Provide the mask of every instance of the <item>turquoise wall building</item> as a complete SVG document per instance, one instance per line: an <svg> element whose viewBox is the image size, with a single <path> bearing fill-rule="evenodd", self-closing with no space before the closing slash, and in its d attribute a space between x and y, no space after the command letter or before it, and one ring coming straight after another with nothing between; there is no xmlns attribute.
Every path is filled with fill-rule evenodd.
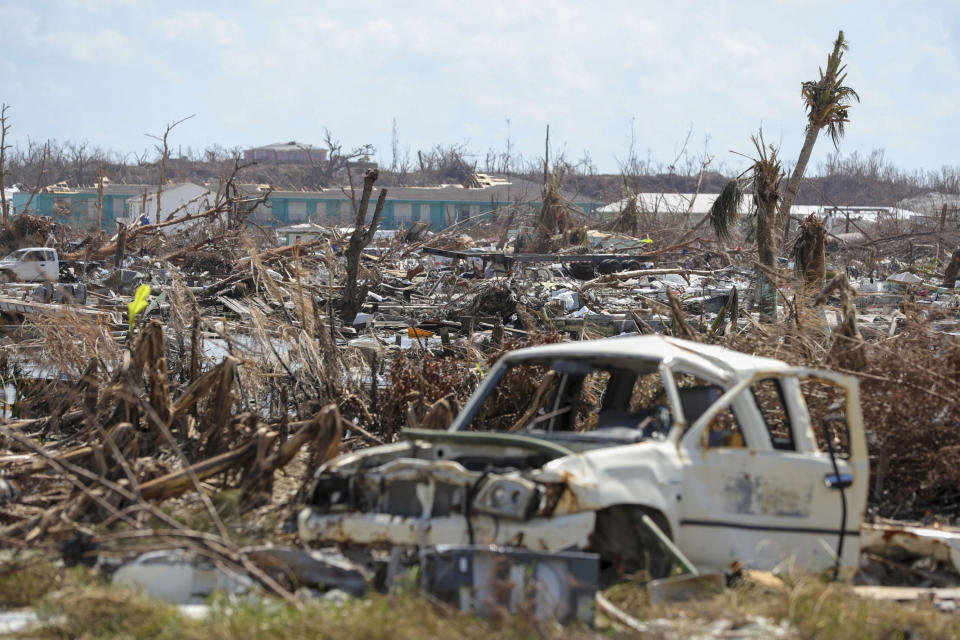
<svg viewBox="0 0 960 640"><path fill-rule="evenodd" d="M398 229L419 221L427 222L433 230L438 230L474 219L488 219L505 207L516 206L522 209L539 209L542 205L542 185L514 177L471 188L454 185L445 185L438 187L386 187L387 195L383 214L382 229ZM352 226L354 217L351 201L340 189L316 192L274 191L268 199L269 216L261 215L265 219L272 219L283 225L307 222ZM581 196L561 194L565 200L590 216L603 203ZM368 217L372 213L379 190L373 189Z"/></svg>
<svg viewBox="0 0 960 640"><path fill-rule="evenodd" d="M18 192L13 194L13 212L18 213L26 212L35 215L53 216L76 230L88 230L96 227L97 219L97 203L98 195L95 189L63 191L47 193L38 193L31 199L30 192ZM140 199L144 191L151 189L142 185L105 185L104 190L101 220L101 228L111 231L116 229L116 219L127 216L127 202L134 198Z"/></svg>
<svg viewBox="0 0 960 640"><path fill-rule="evenodd" d="M475 219L488 219L504 207L516 206L522 209L538 209L541 205L541 184L517 178L508 178L471 188L454 185L434 187L388 187L381 228L398 229L420 221L427 222L434 231ZM281 226L309 222L327 225L352 226L355 220L350 198L340 188L331 188L324 191L272 191L264 205L258 207L251 216L258 225ZM29 204L28 213L55 217L76 230L89 230L97 226L97 190L81 190L37 194ZM156 187L141 185L106 185L104 189L101 227L109 232L115 231L117 219L126 217L129 211L138 211L138 205L145 191L152 194ZM587 214L592 214L602 203L586 198L562 194L566 200ZM15 193L13 203L15 213L23 212L30 198L30 193ZM374 189L367 217L372 214L380 190ZM253 197L259 196L256 186L248 185L243 188ZM360 193L357 189L356 196L359 202Z"/></svg>

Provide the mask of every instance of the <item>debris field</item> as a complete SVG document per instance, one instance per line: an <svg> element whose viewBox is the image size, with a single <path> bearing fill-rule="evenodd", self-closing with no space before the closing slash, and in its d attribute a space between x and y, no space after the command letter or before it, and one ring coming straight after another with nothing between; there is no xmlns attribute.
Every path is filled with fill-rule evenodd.
<svg viewBox="0 0 960 640"><path fill-rule="evenodd" d="M58 550L67 564L97 564L109 572L135 558L182 564L182 554L222 571L220 589L242 584L293 601L305 587L359 593L385 582L376 570L325 549L303 551L297 517L311 497L318 471L339 455L412 439L405 433L447 430L503 355L517 348L644 335L666 336L856 377L870 472L866 487L865 527L938 527L943 537L927 544L880 544L901 535L863 537L856 581L864 585L953 586L960 584L957 554L930 551L954 546L952 527L960 516L960 341L960 294L956 281L960 233L930 219L861 219L856 234L831 234L817 217L801 220L775 268L765 267L739 231L723 239L681 215L670 218L627 209L613 220L590 219L564 203L548 179L540 211L502 206L495 216L435 233L421 223L394 233L377 229L388 188L371 198L377 170L367 170L363 185L351 191L356 220L353 228L323 228L307 241L281 246L272 230L248 223L249 211L265 196L226 189L214 207L200 214L120 229L114 237L76 235L45 218L20 214L0 234L7 250L55 246L60 261L57 281L30 284L8 277L0 287L0 370L5 386L4 424L0 425L0 536L10 550ZM550 414L542 395L547 367L515 376L483 416L486 430L508 433ZM825 392L805 395L811 427L822 451L835 437L817 422L835 410L837 398ZM582 388L573 411L587 417L603 403L602 387ZM598 427L587 418L575 423L580 432Z"/></svg>

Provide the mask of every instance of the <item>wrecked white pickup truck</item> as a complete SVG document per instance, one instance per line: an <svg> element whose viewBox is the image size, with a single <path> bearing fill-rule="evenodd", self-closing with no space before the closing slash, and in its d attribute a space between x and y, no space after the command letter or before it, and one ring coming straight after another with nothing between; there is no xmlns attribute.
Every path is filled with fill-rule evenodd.
<svg viewBox="0 0 960 640"><path fill-rule="evenodd" d="M307 506L299 515L299 535L304 542L366 550L425 549L441 545L495 545L539 551L582 550L599 553L603 571L621 573L645 569L655 578L668 574L673 561L641 523L648 515L697 568L722 570L734 564L766 570L789 556L810 570L856 565L867 491L868 461L856 378L831 372L804 368L716 347L656 335L537 346L511 352L495 365L448 431L403 431L403 441L344 455L319 469ZM502 412L509 396L524 393L530 407L522 414Z"/></svg>
<svg viewBox="0 0 960 640"><path fill-rule="evenodd" d="M0 261L0 283L13 282L57 281L59 277L59 261L57 251L51 248L41 247L34 247L15 250Z"/></svg>

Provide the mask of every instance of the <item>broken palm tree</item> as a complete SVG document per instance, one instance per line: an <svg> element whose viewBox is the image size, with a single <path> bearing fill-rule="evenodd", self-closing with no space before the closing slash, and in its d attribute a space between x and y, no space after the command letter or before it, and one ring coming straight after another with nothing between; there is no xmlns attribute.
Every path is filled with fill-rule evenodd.
<svg viewBox="0 0 960 640"><path fill-rule="evenodd" d="M960 278L960 249L956 249L951 256L951 259L946 268L942 284L943 287L950 288L955 288L957 279Z"/></svg>
<svg viewBox="0 0 960 640"><path fill-rule="evenodd" d="M726 184L720 195L712 205L709 217L715 233L722 239L729 237L729 228L738 221L740 204L743 192L753 191L756 214L756 238L759 263L775 271L777 251L775 232L777 206L780 199L779 187L783 174L777 148L773 145L765 143L761 132L750 138L757 152L751 165L744 173ZM776 310L775 288L764 273L757 273L757 289L761 315L769 319L775 318Z"/></svg>
<svg viewBox="0 0 960 640"><path fill-rule="evenodd" d="M560 184L563 177L556 173L550 173L544 187L541 208L536 219L537 234L533 248L535 252L542 253L551 252L557 248L554 238L557 234L562 234L573 226L569 211L560 194Z"/></svg>
<svg viewBox="0 0 960 640"><path fill-rule="evenodd" d="M640 212L639 212L637 195L628 190L628 195L626 199L626 203L623 207L620 213L614 221L611 230L615 232L637 236L639 233Z"/></svg>
<svg viewBox="0 0 960 640"><path fill-rule="evenodd" d="M842 319L832 332L833 339L830 349L830 357L846 370L861 371L866 365L866 353L864 340L858 329L856 309L853 300L854 293L850 286L845 274L841 273L836 276L819 292L814 301L815 305L823 303L832 295L838 296L841 301Z"/></svg>
<svg viewBox="0 0 960 640"><path fill-rule="evenodd" d="M784 223L784 243L786 241L790 226L790 211L797 195L808 163L820 131L826 128L836 149L845 132L845 126L849 121L849 109L854 100L859 102L859 96L852 88L844 85L846 78L846 66L842 61L843 53L848 50L848 44L841 29L835 41L832 52L828 56L826 67L819 70L820 77L816 80L802 82L802 94L807 114L807 123L804 142L793 172L787 184L780 208Z"/></svg>
<svg viewBox="0 0 960 640"><path fill-rule="evenodd" d="M796 274L801 277L805 285L810 288L822 286L826 271L825 252L826 231L820 218L815 214L810 214L800 225L799 234L794 243L792 254Z"/></svg>

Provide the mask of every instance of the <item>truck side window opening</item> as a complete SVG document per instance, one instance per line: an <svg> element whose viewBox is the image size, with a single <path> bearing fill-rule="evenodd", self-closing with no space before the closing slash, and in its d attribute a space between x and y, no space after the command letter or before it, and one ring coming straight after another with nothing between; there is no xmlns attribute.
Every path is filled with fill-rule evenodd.
<svg viewBox="0 0 960 640"><path fill-rule="evenodd" d="M485 400L471 422L470 429L515 432L526 430L549 432L590 432L607 429L634 429L648 437L655 432L666 433L674 421L659 371L641 373L634 369L574 362L553 363L557 368L523 363L512 366Z"/></svg>
<svg viewBox="0 0 960 640"><path fill-rule="evenodd" d="M725 390L721 386L692 375L680 373L675 375L687 430L722 396ZM705 448L715 448L720 447L741 448L747 446L736 414L730 406L717 413L704 431L701 443Z"/></svg>
<svg viewBox="0 0 960 640"><path fill-rule="evenodd" d="M741 428L734 411L729 406L717 413L704 432L705 448L744 448L746 444Z"/></svg>
<svg viewBox="0 0 960 640"><path fill-rule="evenodd" d="M575 431L591 431L598 427L598 417L611 377L611 372L603 370L595 370L582 378L578 398L569 397L570 402L576 402L576 412Z"/></svg>
<svg viewBox="0 0 960 640"><path fill-rule="evenodd" d="M751 392L769 433L772 447L778 450L794 451L796 450L790 418L787 411L782 387L780 381L775 378L766 378L755 383L751 388Z"/></svg>
<svg viewBox="0 0 960 640"><path fill-rule="evenodd" d="M850 454L849 432L841 423L834 422L830 425L828 434L824 431L823 419L828 416L839 415L846 417L846 397L842 388L822 379L809 378L800 380L800 389L807 407L811 426L819 451L827 452L826 439L829 435L834 451L838 457L848 458Z"/></svg>
<svg viewBox="0 0 960 640"><path fill-rule="evenodd" d="M516 364L508 370L479 408L470 425L470 430L483 431L499 431L503 432L518 431L526 427L532 419L551 411L561 376L544 365Z"/></svg>
<svg viewBox="0 0 960 640"><path fill-rule="evenodd" d="M32 251L25 254L22 259L23 262L40 262L40 253L36 251Z"/></svg>

